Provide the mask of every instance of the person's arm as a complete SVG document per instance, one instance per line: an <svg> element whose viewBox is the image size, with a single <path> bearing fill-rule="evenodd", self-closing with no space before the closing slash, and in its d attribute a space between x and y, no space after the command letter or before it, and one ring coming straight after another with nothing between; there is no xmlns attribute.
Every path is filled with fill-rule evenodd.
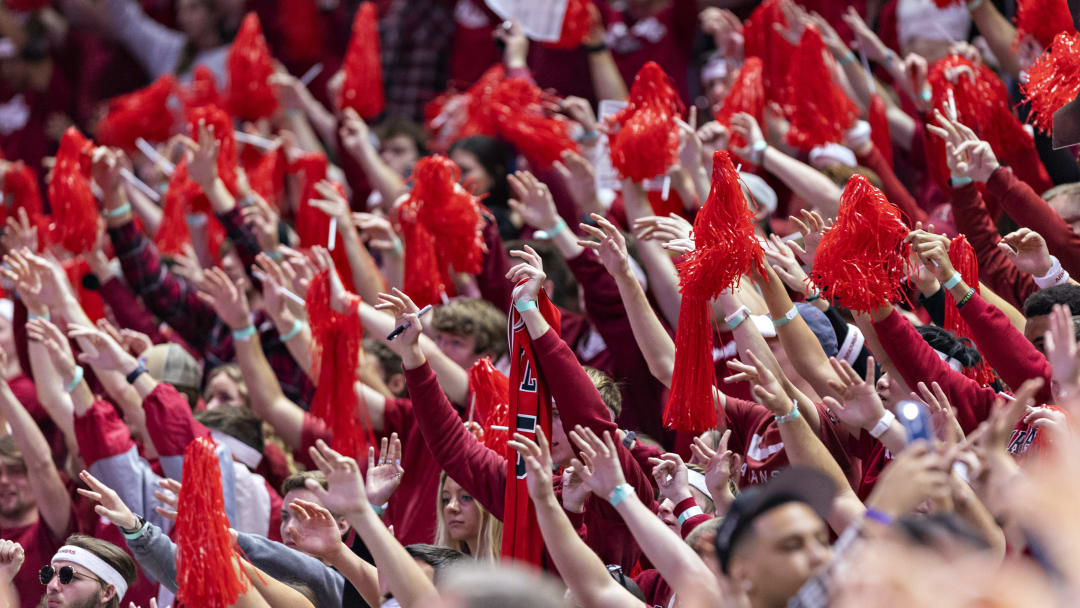
<svg viewBox="0 0 1080 608"><path fill-rule="evenodd" d="M984 38L1002 70L1014 78L1018 78L1022 68L1019 59L1013 52L1017 31L1015 27L998 9L993 2L982 1L971 13L971 17L980 33Z"/></svg>
<svg viewBox="0 0 1080 608"><path fill-rule="evenodd" d="M641 604L624 588L616 582L600 559L580 537L555 496L552 485L552 465L549 443L542 430L538 428L535 442L517 432L508 444L523 457L527 471L526 478L528 489L547 552L553 560L564 581L572 592L577 603L586 606L637 607Z"/></svg>
<svg viewBox="0 0 1080 608"><path fill-rule="evenodd" d="M295 580L307 585L312 589L318 601L319 606L341 607L345 579L340 573L324 564L321 560L259 535L244 533L239 533L236 538L237 544L250 562L270 576L283 580Z"/></svg>
<svg viewBox="0 0 1080 608"><path fill-rule="evenodd" d="M298 590L270 576L242 558L238 565L235 561L233 566L243 571L252 585L253 592L245 592L234 606L238 608L255 608L259 606L274 608L281 606L287 606L301 608L316 608L313 604Z"/></svg>
<svg viewBox="0 0 1080 608"><path fill-rule="evenodd" d="M105 13L105 23L111 24L111 31L124 45L152 77L175 71L184 47L188 41L184 34L167 28L144 13L139 3L133 0L107 0L102 3Z"/></svg>
<svg viewBox="0 0 1080 608"><path fill-rule="evenodd" d="M1064 221L1060 215L1025 182L1017 178L1010 167L999 167L993 170L986 182L986 188L996 194L1003 210L1020 225L1040 234L1045 240L1050 253L1058 257L1063 268L1075 276L1080 277L1080 236Z"/></svg>
<svg viewBox="0 0 1080 608"><path fill-rule="evenodd" d="M606 27L599 10L591 3L589 7L590 17L590 30L586 41L589 69L594 91L597 99L602 100L607 99L619 101L626 100L628 96L628 90L612 54L605 42L606 32Z"/></svg>
<svg viewBox="0 0 1080 608"><path fill-rule="evenodd" d="M269 82L275 87L277 95L291 122L298 122L306 119L312 129L316 132L328 149L332 150L336 147L335 129L337 122L336 117L314 97L303 82L291 74L284 71L280 71L270 75Z"/></svg>
<svg viewBox="0 0 1080 608"><path fill-rule="evenodd" d="M638 255L642 261L650 286L650 290L664 319L673 327L677 325L681 303L678 274L670 254L658 239L637 239ZM653 214L652 208L641 185L624 179L622 190L628 221L633 227L641 220ZM670 224L678 226L680 220L672 219Z"/></svg>
<svg viewBox="0 0 1080 608"><path fill-rule="evenodd" d="M568 434L580 450L587 467L575 458L572 466L581 471L586 484L602 500L612 502L644 553L679 596L700 598L712 605L719 603L721 594L716 577L693 550L665 525L635 493L628 491L611 433L604 432L602 439L590 430L579 427Z"/></svg>
<svg viewBox="0 0 1080 608"><path fill-rule="evenodd" d="M320 198L309 199L309 204L336 220L337 230L345 250L353 284L358 294L366 301L374 301L379 293L387 288L374 260L362 242L353 224L348 201L329 181L323 181L316 184L315 188Z"/></svg>
<svg viewBox="0 0 1080 608"><path fill-rule="evenodd" d="M346 521L354 528L366 545L378 566L380 575L386 581L395 598L406 608L425 605L438 596L434 585L404 548L392 535L371 507L357 463L354 459L345 457L331 449L322 441L317 446L310 449L311 458L327 478L328 489L323 489L320 484L311 479L307 485L325 507L333 512L345 514Z"/></svg>
<svg viewBox="0 0 1080 608"><path fill-rule="evenodd" d="M357 161L373 188L381 195L384 202L389 208L407 189L404 179L383 160L378 150L372 143L368 126L364 120L351 108L345 108L340 128L340 135L345 151Z"/></svg>
<svg viewBox="0 0 1080 608"><path fill-rule="evenodd" d="M5 380L0 380L0 414L10 427L16 445L22 454L29 486L41 518L48 527L53 538L64 538L71 528L72 505L70 496L53 461L49 446L33 419L17 399ZM7 356L0 356L0 363L4 362Z"/></svg>
<svg viewBox="0 0 1080 608"><path fill-rule="evenodd" d="M5 539L0 541L0 605L15 607L20 605L18 593L14 585L14 579L20 570L25 558L24 548L17 542Z"/></svg>

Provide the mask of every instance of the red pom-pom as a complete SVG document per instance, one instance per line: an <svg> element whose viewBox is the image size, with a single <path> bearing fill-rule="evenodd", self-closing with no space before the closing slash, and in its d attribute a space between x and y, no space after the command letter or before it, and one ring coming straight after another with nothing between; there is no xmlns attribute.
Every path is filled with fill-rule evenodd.
<svg viewBox="0 0 1080 608"><path fill-rule="evenodd" d="M744 53L747 58L758 57L763 61L763 84L767 99L782 102L786 99L785 94L787 76L790 58L795 51L795 47L785 39L775 26L779 25L781 29L786 29L786 22L780 0L766 0L753 11L745 23L743 31L744 39Z"/></svg>
<svg viewBox="0 0 1080 608"><path fill-rule="evenodd" d="M1074 99L1080 90L1080 35L1073 33L1060 33L1047 50L1040 55L1028 69L1028 81L1020 85L1024 95L1024 102L1031 103L1031 111L1027 120L1041 131L1048 134L1053 130L1053 113Z"/></svg>
<svg viewBox="0 0 1080 608"><path fill-rule="evenodd" d="M95 289L88 289L83 282L84 277L92 271L84 258L80 256L65 260L60 264L67 277L69 284L73 287L76 298L88 318L95 323L99 320L105 318L105 307L100 291Z"/></svg>
<svg viewBox="0 0 1080 608"><path fill-rule="evenodd" d="M305 64L312 63L320 59L326 34L324 25L316 0L288 0L277 5L277 29L281 35L281 39L283 56L288 57L291 61Z"/></svg>
<svg viewBox="0 0 1080 608"><path fill-rule="evenodd" d="M150 85L144 88L110 100L107 114L100 122L97 130L98 140L102 145L114 146L130 149L134 147L136 139L140 137L152 142L167 140L171 134L175 119L168 103L176 87L175 79L170 75L163 75Z"/></svg>
<svg viewBox="0 0 1080 608"><path fill-rule="evenodd" d="M1034 141L1014 114L1008 93L1002 81L985 65L977 65L962 57L954 55L944 58L933 65L927 77L932 91L932 106L943 110L951 89L956 106L958 120L970 128L983 140L989 143L999 161L1012 168L1018 178L1030 185L1037 192L1042 192L1053 186L1039 158ZM942 188L947 190L950 175L945 158L945 146L942 138L930 137L931 173Z"/></svg>
<svg viewBox="0 0 1080 608"><path fill-rule="evenodd" d="M245 170L250 188L261 197L270 205L281 211L283 206L279 202L278 194L284 186L287 162L283 151L280 147L260 156L253 165L246 167Z"/></svg>
<svg viewBox="0 0 1080 608"><path fill-rule="evenodd" d="M176 561L177 605L222 608L233 605L248 586L249 580L239 577L233 560L240 558L235 554L225 509L220 468L214 442L207 438L198 438L191 442L185 449L174 536L176 540Z"/></svg>
<svg viewBox="0 0 1080 608"><path fill-rule="evenodd" d="M716 117L717 122L730 126L730 120L733 115L739 113L746 113L754 117L760 125L764 123L765 91L763 77L763 61L757 57L749 57L744 62ZM733 135L732 148L743 147L745 143L740 135Z"/></svg>
<svg viewBox="0 0 1080 608"><path fill-rule="evenodd" d="M826 232L818 248L811 277L822 290L825 297L857 312L870 312L887 302L894 302L904 297L902 282L911 270L909 257L910 245L905 239L910 231L901 218L901 212L876 188L863 176L855 175L848 182L842 195L837 219L832 228Z"/></svg>
<svg viewBox="0 0 1080 608"><path fill-rule="evenodd" d="M978 272L978 262L974 249L962 234L951 240L949 248L949 257L955 271L960 274L965 284L978 287L979 283ZM945 308L945 323L944 328L958 337L974 341L974 336L970 328L961 315L949 290L944 290L946 299ZM964 369L963 373L983 385L988 385L993 382L995 376L992 369L984 359L976 366Z"/></svg>
<svg viewBox="0 0 1080 608"><path fill-rule="evenodd" d="M238 193L237 180L237 151L234 131L230 117L226 112L216 106L204 106L194 109L189 115L189 131L192 139L198 140L198 127L201 121L211 130L219 146L219 150L217 164L219 177L231 193L235 195ZM197 210L205 209L210 210L209 200L197 202Z"/></svg>
<svg viewBox="0 0 1080 608"><path fill-rule="evenodd" d="M1017 4L1016 21L1017 35L1014 41L1014 46L1018 46L1020 42L1025 36L1029 36L1039 43L1043 49L1047 49L1059 34L1077 34L1067 0L1019 0Z"/></svg>
<svg viewBox="0 0 1080 608"><path fill-rule="evenodd" d="M180 96L185 112L189 114L196 108L209 105L224 107L213 73L205 65L199 65L194 69L192 82L185 88L181 89Z"/></svg>
<svg viewBox="0 0 1080 608"><path fill-rule="evenodd" d="M363 326L357 313L360 298L353 295L352 304L343 314L336 311L330 306L331 289L329 271L325 271L312 279L306 298L306 304L312 337L312 366L318 381L310 412L333 431L332 448L347 456L356 458L366 450L367 445L373 445L370 419L366 405L355 390L356 372L360 359L363 335Z"/></svg>
<svg viewBox="0 0 1080 608"><path fill-rule="evenodd" d="M98 215L97 204L90 186L90 156L94 146L74 127L69 127L62 137L55 161L52 178L48 185L48 193L54 216L58 218L59 242L65 249L74 254L90 251L96 241L98 232Z"/></svg>
<svg viewBox="0 0 1080 608"><path fill-rule="evenodd" d="M505 66L499 63L488 68L480 78L465 92L446 91L426 104L424 110L425 127L432 135L428 148L437 152L445 152L456 140L475 135L496 135L496 128L487 106L487 101L506 74Z"/></svg>
<svg viewBox="0 0 1080 608"><path fill-rule="evenodd" d="M811 25L806 28L789 66L787 74L788 96L785 111L790 123L787 139L788 143L802 150L807 150L820 145L844 141L845 134L858 117L858 109L832 79L825 55L826 47L816 27Z"/></svg>
<svg viewBox="0 0 1080 608"><path fill-rule="evenodd" d="M965 0L934 0L935 5L940 9L944 9L949 7L953 5L963 4Z"/></svg>
<svg viewBox="0 0 1080 608"><path fill-rule="evenodd" d="M479 424L481 428L481 441L488 447L501 454L506 455L506 443L509 437L509 379L495 368L487 356L476 361L469 371L469 387L472 397L469 416L471 420Z"/></svg>
<svg viewBox="0 0 1080 608"><path fill-rule="evenodd" d="M278 107L278 100L268 78L274 73L273 62L257 15L252 11L246 15L230 48L226 61L228 76L228 84L226 94L226 105L230 113L245 120L254 120L272 116Z"/></svg>
<svg viewBox="0 0 1080 608"><path fill-rule="evenodd" d="M573 50L579 48L585 41L588 36L591 25L591 18L589 12L590 0L568 0L558 41L543 43L549 47L564 50Z"/></svg>
<svg viewBox="0 0 1080 608"><path fill-rule="evenodd" d="M567 121L545 115L542 104L545 95L535 84L523 78L513 78L502 81L493 91L488 99L488 108L498 136L512 144L534 167L547 168L560 159L563 152L569 150L577 151L577 144L570 138Z"/></svg>
<svg viewBox="0 0 1080 608"><path fill-rule="evenodd" d="M459 184L460 168L452 161L441 154L422 158L415 166L412 173L413 186L408 198L398 209L398 218L405 242L405 290L419 306L441 303L443 295L451 296L455 293L449 271L474 274L480 271L486 249L482 233L487 212L477 198Z"/></svg>
<svg viewBox="0 0 1080 608"><path fill-rule="evenodd" d="M43 212L43 203L36 175L22 160L10 164L3 176L3 204L0 204L0 225L4 225L8 217L19 218L18 209L24 209L31 226L37 228L38 243L39 251L44 245L49 232L49 223Z"/></svg>
<svg viewBox="0 0 1080 608"><path fill-rule="evenodd" d="M623 177L638 182L664 174L674 162L678 152L678 132L675 121L682 114L684 107L669 78L657 63L649 61L639 70L632 85L627 106L612 118L619 127L611 139L611 160L613 168Z"/></svg>
<svg viewBox="0 0 1080 608"><path fill-rule="evenodd" d="M871 138L875 146L885 159L888 165L892 165L893 154L890 130L884 102L880 95L874 94L871 98L868 114L868 121L871 131Z"/></svg>
<svg viewBox="0 0 1080 608"><path fill-rule="evenodd" d="M709 301L722 291L736 285L743 275L753 269L763 272L764 252L754 233L754 216L748 207L729 153L717 150L714 155L711 191L707 200L695 219L693 233L695 248L678 266L682 302L675 341L676 357L670 395L664 414L664 424L669 428L696 434L717 426L723 410L717 408L713 397L714 369L712 358L713 334Z"/></svg>
<svg viewBox="0 0 1080 608"><path fill-rule="evenodd" d="M344 80L340 93L339 104L341 108L353 108L362 118L370 120L382 113L385 103L375 5L371 2L363 2L356 14L352 28L352 36L343 62Z"/></svg>

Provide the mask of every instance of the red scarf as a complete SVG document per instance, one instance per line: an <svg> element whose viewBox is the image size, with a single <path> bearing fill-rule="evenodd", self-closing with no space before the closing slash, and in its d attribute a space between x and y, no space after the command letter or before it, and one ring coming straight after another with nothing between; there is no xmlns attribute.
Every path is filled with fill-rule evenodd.
<svg viewBox="0 0 1080 608"><path fill-rule="evenodd" d="M510 430L535 439L535 428L538 423L551 441L551 396L539 377L536 357L527 328L516 309L512 309L508 319L508 331L511 335L510 346L511 359L509 420L517 426ZM503 557L540 566L544 542L528 495L524 460L515 453L513 458L507 453L507 482L505 495L504 523L501 553ZM561 314L541 289L538 301L539 310L554 330L559 334Z"/></svg>

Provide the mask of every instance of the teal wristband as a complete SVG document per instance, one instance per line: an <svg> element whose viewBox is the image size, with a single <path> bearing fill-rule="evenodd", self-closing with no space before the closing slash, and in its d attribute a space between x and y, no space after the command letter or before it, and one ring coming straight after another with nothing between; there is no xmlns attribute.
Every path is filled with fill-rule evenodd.
<svg viewBox="0 0 1080 608"><path fill-rule="evenodd" d="M777 424L780 424L798 419L801 415L797 405L790 411L790 412L782 416L774 416L774 419Z"/></svg>
<svg viewBox="0 0 1080 608"><path fill-rule="evenodd" d="M240 341L244 341L248 340L255 335L256 331L255 327L252 324L244 328L232 331L232 335L235 340Z"/></svg>
<svg viewBox="0 0 1080 608"><path fill-rule="evenodd" d="M615 487L608 498L610 504L615 507L620 503L630 496L634 494L634 488L630 485L625 483Z"/></svg>
<svg viewBox="0 0 1080 608"><path fill-rule="evenodd" d="M842 56L837 58L838 63L842 65L853 63L856 59L854 52L848 50L848 53Z"/></svg>
<svg viewBox="0 0 1080 608"><path fill-rule="evenodd" d="M950 180L953 188L960 188L970 184L973 182L973 179L969 177L957 177L953 176Z"/></svg>
<svg viewBox="0 0 1080 608"><path fill-rule="evenodd" d="M281 252L276 250L264 252L271 260L277 261L281 260L285 257Z"/></svg>
<svg viewBox="0 0 1080 608"><path fill-rule="evenodd" d="M65 392L70 393L83 381L84 375L84 367L76 365L73 378L71 382L65 387Z"/></svg>
<svg viewBox="0 0 1080 608"><path fill-rule="evenodd" d="M549 240L569 228L565 220L560 218L557 224L549 230L539 230L534 233L534 237L541 240Z"/></svg>
<svg viewBox="0 0 1080 608"><path fill-rule="evenodd" d="M137 532L129 533L122 529L120 530L125 539L130 540L134 540L139 538L143 536L145 532L150 526L150 522L144 521L140 527L135 531Z"/></svg>
<svg viewBox="0 0 1080 608"><path fill-rule="evenodd" d="M983 4L984 0L972 0L966 3L966 7L969 11L974 11L980 7Z"/></svg>
<svg viewBox="0 0 1080 608"><path fill-rule="evenodd" d="M962 281L961 273L955 271L950 278L943 283L944 289L950 290Z"/></svg>
<svg viewBox="0 0 1080 608"><path fill-rule="evenodd" d="M798 309L794 304L791 309L781 318L772 320L774 327L778 328L783 326L791 322L798 314Z"/></svg>
<svg viewBox="0 0 1080 608"><path fill-rule="evenodd" d="M126 203L112 210L106 210L102 212L102 216L106 219L113 219L121 217L131 212L132 208L130 203Z"/></svg>
<svg viewBox="0 0 1080 608"><path fill-rule="evenodd" d="M302 330L305 324L302 320L296 319L293 324L290 330L284 334L279 337L282 342L286 342L296 337Z"/></svg>
<svg viewBox="0 0 1080 608"><path fill-rule="evenodd" d="M514 302L515 309L519 312L525 312L529 310L534 310L538 308L536 300L529 300L523 301L519 300Z"/></svg>
<svg viewBox="0 0 1080 608"><path fill-rule="evenodd" d="M380 516L384 514L386 510L386 505L377 505L371 504L370 506L375 513Z"/></svg>
<svg viewBox="0 0 1080 608"><path fill-rule="evenodd" d="M698 506L694 506L689 508L684 511L677 517L678 523L680 527L689 519L695 516L704 514L703 510Z"/></svg>
<svg viewBox="0 0 1080 608"><path fill-rule="evenodd" d="M38 319L42 319L47 321L51 319L48 313L43 315L39 315L28 313L27 320L30 321Z"/></svg>

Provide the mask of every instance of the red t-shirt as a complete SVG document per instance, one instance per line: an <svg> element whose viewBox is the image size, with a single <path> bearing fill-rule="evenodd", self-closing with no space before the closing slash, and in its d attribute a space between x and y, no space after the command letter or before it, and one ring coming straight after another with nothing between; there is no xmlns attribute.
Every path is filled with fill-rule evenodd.
<svg viewBox="0 0 1080 608"><path fill-rule="evenodd" d="M45 522L39 518L36 522L22 527L0 529L0 538L18 542L24 549L25 559L22 567L14 579L15 587L19 594L21 608L36 608L45 590L39 581L38 574L41 567L50 563L51 558L62 545L66 537L54 538ZM73 513L71 520L74 524L75 518Z"/></svg>

